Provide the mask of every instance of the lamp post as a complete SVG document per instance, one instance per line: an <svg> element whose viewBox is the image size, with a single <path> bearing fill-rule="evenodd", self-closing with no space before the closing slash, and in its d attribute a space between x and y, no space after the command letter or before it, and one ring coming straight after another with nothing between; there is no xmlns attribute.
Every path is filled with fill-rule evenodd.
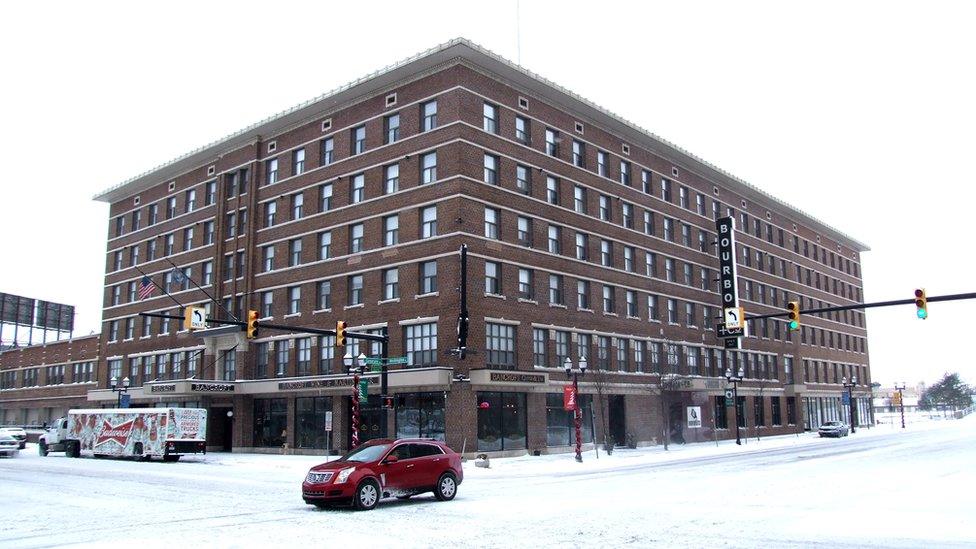
<svg viewBox="0 0 976 549"><path fill-rule="evenodd" d="M899 404L901 420L901 426L904 430L905 426L904 405L903 391L906 387L905 381L900 384L896 384L895 387L899 394Z"/></svg>
<svg viewBox="0 0 976 549"><path fill-rule="evenodd" d="M130 385L130 378L126 377L121 380L121 385L117 377L113 376L110 380L111 389L117 393L117 408L121 408L121 397L123 393L127 393L128 389Z"/></svg>
<svg viewBox="0 0 976 549"><path fill-rule="evenodd" d="M587 361L585 357L581 356L578 363L578 370L574 369L570 357L566 358L564 364L567 376L572 376L573 383L574 413L574 424L576 440L576 444L575 448L576 452L575 461L582 463L582 457L581 451L582 445L581 432L582 414L578 391L578 377L585 375L587 365Z"/></svg>
<svg viewBox="0 0 976 549"><path fill-rule="evenodd" d="M352 399L351 422L351 449L356 449L359 445L360 417L360 399L359 386L361 366L364 363L365 355L360 354L358 364L354 364L354 360L350 352L347 351L343 358L347 371L353 375L353 388Z"/></svg>
<svg viewBox="0 0 976 549"><path fill-rule="evenodd" d="M851 426L851 432L853 435L856 431L855 426L855 402L853 398L852 391L857 384L857 376L853 375L849 383L846 377L842 378L842 383L848 392L849 410L849 414Z"/></svg>
<svg viewBox="0 0 976 549"><path fill-rule="evenodd" d="M733 375L732 367L728 367L725 372L725 376L728 382L733 385L733 401L735 414L736 434L736 444L741 446L741 441L739 427L739 404L737 390L737 384L743 380L744 376L744 369L740 366L737 372L738 375Z"/></svg>

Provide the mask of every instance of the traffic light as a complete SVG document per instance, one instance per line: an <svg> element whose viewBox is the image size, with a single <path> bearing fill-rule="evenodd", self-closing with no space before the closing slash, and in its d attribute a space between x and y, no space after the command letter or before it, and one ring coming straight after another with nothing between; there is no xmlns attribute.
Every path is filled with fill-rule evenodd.
<svg viewBox="0 0 976 549"><path fill-rule="evenodd" d="M252 339L257 337L257 326L258 312L255 310L247 310L246 337L248 339Z"/></svg>
<svg viewBox="0 0 976 549"><path fill-rule="evenodd" d="M345 346L345 338L346 322L341 320L336 322L336 346Z"/></svg>
<svg viewBox="0 0 976 549"><path fill-rule="evenodd" d="M788 331L798 331L800 327L800 301L791 301L787 303L788 319Z"/></svg>
<svg viewBox="0 0 976 549"><path fill-rule="evenodd" d="M924 288L920 288L915 290L915 302L917 309L917 317L920 319L926 319L928 315L927 310L927 300L926 293Z"/></svg>

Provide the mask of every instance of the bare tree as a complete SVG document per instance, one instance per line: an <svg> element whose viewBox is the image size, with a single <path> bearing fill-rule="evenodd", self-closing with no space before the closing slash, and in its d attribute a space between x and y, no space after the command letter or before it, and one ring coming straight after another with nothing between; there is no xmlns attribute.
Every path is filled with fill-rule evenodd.
<svg viewBox="0 0 976 549"><path fill-rule="evenodd" d="M660 380L658 384L649 386L649 391L653 396L658 396L661 408L661 434L665 450L669 449L672 419L671 410L671 406L681 386L684 382L683 376L675 373L666 373L661 375Z"/></svg>
<svg viewBox="0 0 976 549"><path fill-rule="evenodd" d="M588 371L590 375L590 381L596 389L596 405L599 415L599 420L603 435L605 449L608 455L612 454L614 442L609 432L608 409L608 404L606 396L609 384L609 371L598 367ZM596 435L594 432L594 444L596 440Z"/></svg>

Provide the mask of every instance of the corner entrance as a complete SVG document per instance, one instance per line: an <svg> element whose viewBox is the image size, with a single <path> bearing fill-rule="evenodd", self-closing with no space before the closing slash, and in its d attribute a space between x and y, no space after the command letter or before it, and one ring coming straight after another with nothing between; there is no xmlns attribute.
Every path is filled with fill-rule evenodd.
<svg viewBox="0 0 976 549"><path fill-rule="evenodd" d="M625 405L625 399L624 395L610 395L609 400L609 430L615 446L622 446L626 444L626 428Z"/></svg>
<svg viewBox="0 0 976 549"><path fill-rule="evenodd" d="M232 408L225 407L223 408L211 408L208 410L207 443L208 448L218 451L232 452L233 430L233 415Z"/></svg>

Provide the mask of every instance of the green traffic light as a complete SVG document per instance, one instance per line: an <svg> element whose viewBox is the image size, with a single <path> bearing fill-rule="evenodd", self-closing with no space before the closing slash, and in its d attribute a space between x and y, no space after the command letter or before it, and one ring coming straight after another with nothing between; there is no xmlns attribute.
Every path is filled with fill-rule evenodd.
<svg viewBox="0 0 976 549"><path fill-rule="evenodd" d="M924 309L918 309L917 312L917 317L921 319L926 319L927 317L927 311Z"/></svg>
<svg viewBox="0 0 976 549"><path fill-rule="evenodd" d="M798 322L794 320L789 322L789 329L794 331L798 329Z"/></svg>

